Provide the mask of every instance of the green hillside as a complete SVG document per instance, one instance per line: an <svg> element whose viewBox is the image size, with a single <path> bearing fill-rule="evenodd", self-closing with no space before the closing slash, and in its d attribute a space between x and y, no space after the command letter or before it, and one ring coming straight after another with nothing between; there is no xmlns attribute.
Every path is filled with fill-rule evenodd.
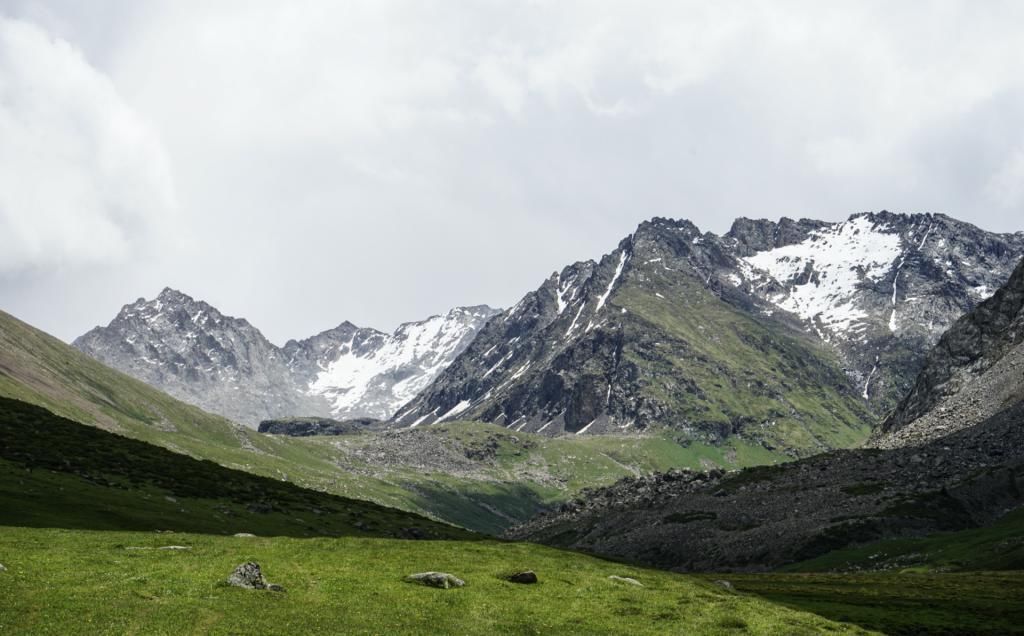
<svg viewBox="0 0 1024 636"><path fill-rule="evenodd" d="M145 384L109 368L64 343L0 311L0 395L42 406L61 416L233 468L323 491L423 514L480 531L496 533L550 505L572 498L583 488L610 484L622 477L679 467L699 468L709 466L734 467L784 461L789 457L735 437L722 446L677 441L667 432L646 436L554 438L516 433L514 441L505 428L476 423L461 423L428 428L399 438L373 434L331 437L293 438L260 434L181 402ZM455 459L473 464L460 471L445 463L426 466L381 462L378 453L386 457L412 443L428 445L420 454L431 456L437 448L455 453Z"/></svg>
<svg viewBox="0 0 1024 636"><path fill-rule="evenodd" d="M208 461L201 461L140 441L79 424L22 402L0 397L0 525L121 530L170 530L227 534L241 532L269 535L313 536L318 535L421 536L439 538L471 538L468 532L402 511L305 489L286 482L229 469Z"/></svg>
<svg viewBox="0 0 1024 636"><path fill-rule="evenodd" d="M673 425L684 422L714 439L737 437L766 448L787 450L791 455L804 456L832 449L856 447L866 439L875 418L844 372L834 353L798 331L739 308L708 290L703 281L693 276L679 276L656 263L645 266L643 274L630 277L610 296L609 305L623 308L622 325L626 332L622 357L642 371L638 393L660 405Z"/></svg>

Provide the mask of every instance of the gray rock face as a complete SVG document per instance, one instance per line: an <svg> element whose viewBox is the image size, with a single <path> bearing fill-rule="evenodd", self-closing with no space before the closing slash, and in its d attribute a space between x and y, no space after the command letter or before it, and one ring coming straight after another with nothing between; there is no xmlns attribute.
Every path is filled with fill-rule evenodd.
<svg viewBox="0 0 1024 636"><path fill-rule="evenodd" d="M927 353L947 326L1005 282L1024 250L1024 234L993 234L939 214L901 215L886 212L854 215L847 222L738 220L726 236L703 234L691 222L656 219L646 222L601 260L576 263L555 274L510 309L496 316L436 380L393 418L403 427L456 419L478 419L520 430L547 434L621 432L664 425L713 441L744 432L763 443L775 444L769 433L781 420L810 429L805 413L818 408L835 431L854 427L890 410L910 387ZM800 388L809 394L815 382L834 395L827 399L788 399ZM838 444L824 437L811 445L819 452ZM842 403L846 415L833 412Z"/></svg>
<svg viewBox="0 0 1024 636"><path fill-rule="evenodd" d="M870 445L886 448L918 444L977 424L1024 399L1024 261L1021 262L1007 283L990 298L955 323L942 337L928 356L924 367L908 395L878 429Z"/></svg>
<svg viewBox="0 0 1024 636"><path fill-rule="evenodd" d="M328 418L285 418L273 420L263 420L258 427L258 432L268 434L302 437L324 435L344 435L364 432L379 424L380 420L369 418L360 418L341 421Z"/></svg>
<svg viewBox="0 0 1024 636"><path fill-rule="evenodd" d="M227 579L227 583L232 586L255 590L284 591L282 586L268 582L264 577L260 565L254 562L247 562L237 566Z"/></svg>
<svg viewBox="0 0 1024 636"><path fill-rule="evenodd" d="M486 307L459 308L421 322L403 324L391 335L371 329L359 328L347 322L303 341L290 341L283 347L275 346L245 320L226 316L210 305L168 288L152 301L141 299L125 307L107 327L97 327L74 341L74 346L104 363L204 409L252 427L262 420L295 415L343 418L385 418L410 399L468 344L494 311Z"/></svg>
<svg viewBox="0 0 1024 636"><path fill-rule="evenodd" d="M406 577L406 581L418 583L426 586L444 589L459 588L465 586L465 581L449 573L431 571L427 572L412 574Z"/></svg>

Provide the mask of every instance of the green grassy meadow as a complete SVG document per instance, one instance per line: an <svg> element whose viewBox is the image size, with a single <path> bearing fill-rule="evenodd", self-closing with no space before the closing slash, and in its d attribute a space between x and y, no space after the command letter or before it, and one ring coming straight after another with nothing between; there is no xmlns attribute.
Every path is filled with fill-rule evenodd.
<svg viewBox="0 0 1024 636"><path fill-rule="evenodd" d="M620 565L586 556L533 545L482 541L411 541L365 538L240 538L193 534L110 532L0 527L0 561L8 569L0 574L0 633L9 634L534 634L865 634L869 631L731 592L690 577ZM286 587L283 593L237 589L221 583L237 564L252 560L260 563L268 580ZM441 590L403 582L404 575L425 570L449 571L468 582L464 588ZM528 568L538 573L538 585L521 585L504 581L502 575ZM608 579L610 575L632 577L644 584L641 588ZM186 550L160 550L167 545L183 546Z"/></svg>

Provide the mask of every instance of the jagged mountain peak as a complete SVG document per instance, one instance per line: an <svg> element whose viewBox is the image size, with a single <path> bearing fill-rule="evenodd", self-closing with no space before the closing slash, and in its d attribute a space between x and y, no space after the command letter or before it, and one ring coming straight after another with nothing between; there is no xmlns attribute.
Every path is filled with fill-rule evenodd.
<svg viewBox="0 0 1024 636"><path fill-rule="evenodd" d="M289 340L283 348L274 345L244 319L225 316L210 304L168 287L152 300L140 299L124 307L107 327L97 327L76 340L73 345L105 363L190 402L250 426L256 426L259 421L279 417L303 416L387 418L456 356L495 311L485 306L458 308L426 320L403 324L391 335L347 321L304 340Z"/></svg>
<svg viewBox="0 0 1024 636"><path fill-rule="evenodd" d="M849 409L829 435L868 420L890 408L918 371L924 352L950 322L985 297L989 285L1005 280L1013 266L1012 255L1024 253L1021 236L992 234L942 215L882 212L855 213L844 221L737 219L723 237L705 232L689 221L660 218L646 220L599 260L579 262L555 273L506 312L495 317L479 337L427 391L402 410L397 423L410 426L457 418L475 418L524 430L549 433L627 430L654 424L711 432L724 420L745 421L751 409L714 396L725 371L744 377L776 354L784 360L756 380L781 381L772 400L784 396L775 412L801 419L801 407L785 401L793 383L777 375L799 349ZM735 389L737 396L748 391L753 384Z"/></svg>

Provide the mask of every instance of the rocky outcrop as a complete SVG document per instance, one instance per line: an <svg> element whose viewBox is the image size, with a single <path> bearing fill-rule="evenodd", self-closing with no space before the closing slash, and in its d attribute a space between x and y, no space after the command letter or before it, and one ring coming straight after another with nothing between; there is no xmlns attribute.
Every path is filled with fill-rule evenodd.
<svg viewBox="0 0 1024 636"><path fill-rule="evenodd" d="M1024 269L1023 260L1005 285L989 299L961 318L944 334L930 354L911 391L880 427L871 444L880 447L910 445L933 439L976 424L1024 398Z"/></svg>
<svg viewBox="0 0 1024 636"><path fill-rule="evenodd" d="M226 316L209 304L167 287L153 300L140 299L124 307L107 327L97 327L74 341L72 345L104 363L204 409L254 428L259 421L302 414L338 418L387 418L424 388L467 345L495 311L485 306L458 308L423 321L403 324L392 335L346 323L301 341L293 340L278 348L245 320Z"/></svg>
<svg viewBox="0 0 1024 636"><path fill-rule="evenodd" d="M818 556L834 549L886 538L919 536L986 525L1024 502L1024 403L1020 403L979 425L911 449L838 451L786 464L749 469L735 473L674 471L647 477L625 479L608 488L587 491L578 498L507 533L508 538L534 541L658 567L686 571L765 570Z"/></svg>
<svg viewBox="0 0 1024 636"><path fill-rule="evenodd" d="M268 582L264 577L260 565L254 562L246 562L236 567L226 580L226 583L231 586L255 590L264 590L281 592L285 590L282 586Z"/></svg>
<svg viewBox="0 0 1024 636"><path fill-rule="evenodd" d="M257 429L260 433L298 437L326 435L345 435L365 432L379 425L382 421L371 418L360 418L341 421L328 418L283 418L285 419L267 420L261 421Z"/></svg>
<svg viewBox="0 0 1024 636"><path fill-rule="evenodd" d="M404 578L407 581L421 584L426 586L444 589L459 588L465 586L465 581L451 574L442 572L424 572L410 575Z"/></svg>

